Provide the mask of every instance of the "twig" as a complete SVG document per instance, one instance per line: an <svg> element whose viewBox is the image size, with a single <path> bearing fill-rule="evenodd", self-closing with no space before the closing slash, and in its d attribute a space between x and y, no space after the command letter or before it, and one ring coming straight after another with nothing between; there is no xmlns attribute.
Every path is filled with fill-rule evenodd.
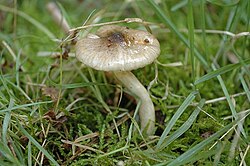
<svg viewBox="0 0 250 166"><path fill-rule="evenodd" d="M209 104L214 103L220 101L226 100L226 97L221 97L217 98L209 100L206 101L205 104ZM234 94L230 96L232 98L244 95L247 94L245 92L241 92L241 93ZM198 103L194 103L191 105L195 106L199 104Z"/></svg>
<svg viewBox="0 0 250 166"><path fill-rule="evenodd" d="M68 30L71 32L75 31L79 31L79 30L88 28L92 27L96 27L101 26L113 24L124 23L132 23L136 22L137 23L141 23L147 25L151 24L155 24L157 23L148 22L141 20L143 19L137 18L126 18L123 20L114 21L101 23L86 25L75 28Z"/></svg>
<svg viewBox="0 0 250 166"><path fill-rule="evenodd" d="M221 101L226 100L226 97L221 97L217 98L209 100L206 101L205 104L209 104L214 103ZM234 94L230 96L232 98L242 96L247 94L245 92L241 92L241 93ZM172 106L167 106L168 109L172 109L177 108L181 105L170 105ZM190 105L191 106L197 106L198 104L199 103L195 102Z"/></svg>
<svg viewBox="0 0 250 166"><path fill-rule="evenodd" d="M242 158L241 161L240 165L238 166L242 166L244 164L245 166L245 159L248 153L249 148L250 150L250 145L248 145L245 152L241 158Z"/></svg>
<svg viewBox="0 0 250 166"><path fill-rule="evenodd" d="M218 30L213 30L205 29L204 32L208 34L220 34L229 36L235 39L241 37L246 36L250 36L250 32L241 32L236 34L228 31ZM197 33L201 33L203 32L202 29L195 29L194 32ZM188 29L181 29L178 31L188 33ZM164 31L170 32L172 32L168 29L167 29Z"/></svg>
<svg viewBox="0 0 250 166"><path fill-rule="evenodd" d="M179 61L180 62L176 62L164 64L160 62L157 60L155 62L160 65L166 67L174 67L183 66L183 63Z"/></svg>
<svg viewBox="0 0 250 166"><path fill-rule="evenodd" d="M53 58L57 58L60 57L61 52L57 52L45 51L41 51L37 53L37 56L41 57L45 57L49 56ZM71 57L75 57L75 53L68 53L68 56Z"/></svg>
<svg viewBox="0 0 250 166"><path fill-rule="evenodd" d="M103 154L105 153L101 151L93 148L89 146L84 145L69 141L65 140L61 140L63 143L73 145L71 146L76 146L84 149L93 151L97 153L101 153Z"/></svg>

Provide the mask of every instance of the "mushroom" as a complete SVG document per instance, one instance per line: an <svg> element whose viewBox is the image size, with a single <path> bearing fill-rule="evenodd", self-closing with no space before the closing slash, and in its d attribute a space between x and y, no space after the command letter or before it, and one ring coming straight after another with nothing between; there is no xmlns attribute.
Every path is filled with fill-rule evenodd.
<svg viewBox="0 0 250 166"><path fill-rule="evenodd" d="M83 38L77 41L76 46L76 58L84 64L88 66L97 70L106 71L112 71L117 79L131 92L139 98L141 102L141 105L139 109L139 114L141 129L141 131L145 131L147 135L153 135L155 128L155 112L153 103L146 89L135 76L131 71L136 69L141 68L153 62L158 56L160 52L160 46L158 40L150 33L145 31L132 29L125 27L114 25L106 25L98 29L95 35L94 34L90 34Z"/></svg>

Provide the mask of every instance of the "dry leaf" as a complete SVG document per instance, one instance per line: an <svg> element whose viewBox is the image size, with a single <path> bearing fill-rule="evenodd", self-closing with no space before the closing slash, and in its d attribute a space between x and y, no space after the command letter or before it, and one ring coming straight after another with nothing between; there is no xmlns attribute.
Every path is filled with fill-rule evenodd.
<svg viewBox="0 0 250 166"><path fill-rule="evenodd" d="M47 119L52 120L50 121L55 120L56 120L56 116L54 111L50 110L52 111L48 111L48 112L44 114L44 118Z"/></svg>
<svg viewBox="0 0 250 166"><path fill-rule="evenodd" d="M43 87L42 90L42 94L49 97L54 101L57 101L59 96L59 90L53 87Z"/></svg>

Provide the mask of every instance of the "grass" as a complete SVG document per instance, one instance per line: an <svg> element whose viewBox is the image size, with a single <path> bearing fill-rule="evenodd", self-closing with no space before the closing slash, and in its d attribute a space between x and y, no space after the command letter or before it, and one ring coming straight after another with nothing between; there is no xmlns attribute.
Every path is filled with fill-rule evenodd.
<svg viewBox="0 0 250 166"><path fill-rule="evenodd" d="M58 1L58 5L72 28L80 27L84 22L88 24L103 23L137 17L145 21L155 23L149 26L161 44L161 53L156 63L133 72L146 87L150 85L150 93L156 109L156 115L157 129L154 137L148 138L144 137L140 134L136 115L140 103L136 103L127 90L118 85L111 74L93 70L83 66L73 57L63 57L65 49L74 54L74 47L69 41L60 45L62 40L66 38L65 34L53 20L46 8L46 2L38 0L19 1L15 0L11 2L0 0L0 42L0 66L0 165L117 165L250 165L249 141L250 87L250 45L249 35L250 27L250 2L234 0L224 1L211 0L207 1L184 0L179 2L146 0L142 1L113 1L109 0L97 1ZM123 23L119 24L138 29L146 29L143 25L136 23ZM39 56L47 52L59 52L58 56L50 54Z"/></svg>

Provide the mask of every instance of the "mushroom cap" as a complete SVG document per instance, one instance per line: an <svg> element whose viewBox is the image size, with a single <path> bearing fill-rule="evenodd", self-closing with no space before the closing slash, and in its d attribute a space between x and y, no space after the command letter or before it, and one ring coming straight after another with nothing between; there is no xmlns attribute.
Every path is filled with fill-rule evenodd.
<svg viewBox="0 0 250 166"><path fill-rule="evenodd" d="M128 27L124 27L115 25L109 25L101 27L97 30L96 35L90 34L76 42L76 58L83 63L88 66L97 70L108 71L128 71L140 68L145 66L153 62L158 56L160 52L160 45L157 39L153 35L148 32L140 30L130 29Z"/></svg>

